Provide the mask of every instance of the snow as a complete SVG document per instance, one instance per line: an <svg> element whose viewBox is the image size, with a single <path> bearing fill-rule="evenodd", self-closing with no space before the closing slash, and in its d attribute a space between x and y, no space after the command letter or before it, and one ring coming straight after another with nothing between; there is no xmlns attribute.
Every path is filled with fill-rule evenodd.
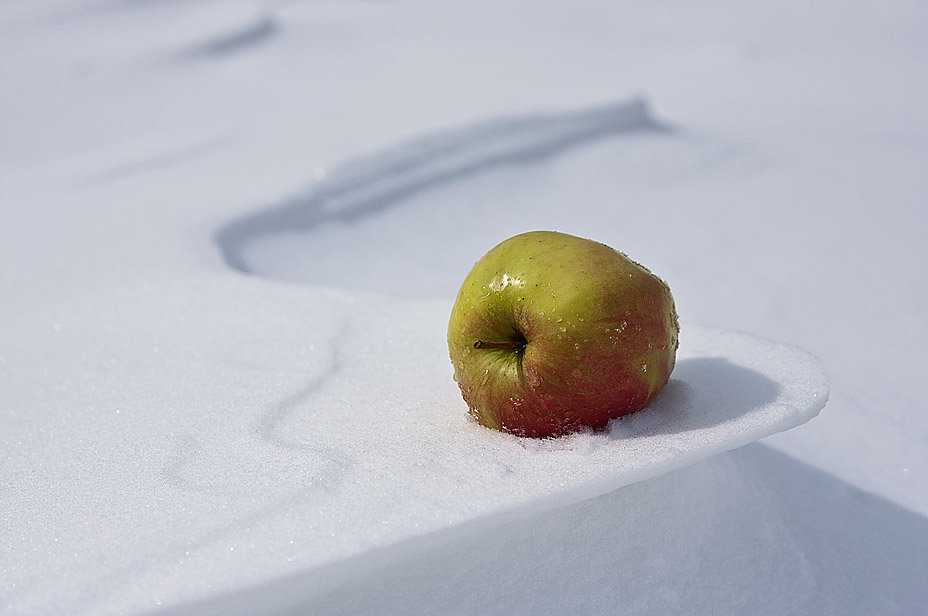
<svg viewBox="0 0 928 616"><path fill-rule="evenodd" d="M499 3L54 0L0 5L0 612L14 614L274 613L913 614L928 601L928 416L922 388L928 330L924 324L928 131L927 13L919 3L596 3ZM666 392L643 414L612 424L608 433L529 442L483 430L467 418L444 349L444 327L457 286L478 256L506 236L538 227L603 240L645 264L670 283L683 321L680 363Z"/></svg>

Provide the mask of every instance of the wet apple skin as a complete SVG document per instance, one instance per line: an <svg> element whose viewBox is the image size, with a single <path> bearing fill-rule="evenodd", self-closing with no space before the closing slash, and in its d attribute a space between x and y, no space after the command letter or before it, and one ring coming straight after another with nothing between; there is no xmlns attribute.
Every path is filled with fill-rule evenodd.
<svg viewBox="0 0 928 616"><path fill-rule="evenodd" d="M587 427L600 430L612 419L643 409L667 382L674 366L679 335L678 319L670 289L660 278L614 249L594 241L550 231L536 231L515 236L496 246L475 264L461 286L449 321L448 342L455 379L472 414L483 426L531 437L548 437L570 433ZM505 346L501 348L474 348L481 341Z"/></svg>

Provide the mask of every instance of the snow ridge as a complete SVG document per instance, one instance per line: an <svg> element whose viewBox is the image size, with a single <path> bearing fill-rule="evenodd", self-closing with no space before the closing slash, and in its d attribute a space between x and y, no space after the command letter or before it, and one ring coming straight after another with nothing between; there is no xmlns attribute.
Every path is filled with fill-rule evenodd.
<svg viewBox="0 0 928 616"><path fill-rule="evenodd" d="M498 119L418 138L382 152L378 152L338 168L324 182L311 184L310 188L272 207L230 222L218 229L214 238L227 265L244 273L254 273L244 253L244 247L254 238L284 231L307 231L321 224L334 221L351 222L389 207L418 193L504 166L531 164L560 154L571 148L605 137L632 132L667 132L669 128L653 119L646 101L638 99L629 102L615 103L583 110L553 114L537 114Z"/></svg>
<svg viewBox="0 0 928 616"><path fill-rule="evenodd" d="M220 57L246 50L254 46L267 42L279 33L280 27L278 22L271 14L265 14L257 17L253 22L244 24L238 28L218 35L211 39L189 48L178 55L179 60L194 60Z"/></svg>

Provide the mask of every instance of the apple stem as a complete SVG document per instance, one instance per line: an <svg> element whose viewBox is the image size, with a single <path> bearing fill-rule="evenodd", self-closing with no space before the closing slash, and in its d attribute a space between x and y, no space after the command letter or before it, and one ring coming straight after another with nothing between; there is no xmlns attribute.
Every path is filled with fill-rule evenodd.
<svg viewBox="0 0 928 616"><path fill-rule="evenodd" d="M474 349L495 349L518 350L523 349L526 345L525 341L519 340L512 340L500 342L494 342L479 340L474 343Z"/></svg>

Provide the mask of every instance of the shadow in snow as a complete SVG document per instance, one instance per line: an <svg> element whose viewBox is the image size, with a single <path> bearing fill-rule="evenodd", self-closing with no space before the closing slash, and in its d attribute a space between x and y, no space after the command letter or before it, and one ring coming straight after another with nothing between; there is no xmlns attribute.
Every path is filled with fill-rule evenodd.
<svg viewBox="0 0 928 616"><path fill-rule="evenodd" d="M230 32L192 47L180 53L175 57L179 60L191 60L217 58L246 50L256 45L267 42L279 33L280 27L277 21L270 15L266 15L252 23L247 25L238 30Z"/></svg>
<svg viewBox="0 0 928 616"><path fill-rule="evenodd" d="M218 229L214 236L226 264L245 273L252 273L245 251L247 244L258 237L294 231L306 232L327 222L352 222L390 207L421 192L505 166L533 164L594 140L625 133L646 131L665 132L670 130L653 119L645 102L636 100L566 113L530 115L493 120L420 138L338 168L323 182L313 184L309 189L269 208L231 222Z"/></svg>
<svg viewBox="0 0 928 616"><path fill-rule="evenodd" d="M645 482L630 485L603 496L532 516L530 520L497 516L411 540L321 568L307 570L248 589L177 607L172 614L422 614L605 613L642 614L705 614L738 613L855 616L920 613L928 599L928 519L849 484L757 442L744 448Z"/></svg>
<svg viewBox="0 0 928 616"><path fill-rule="evenodd" d="M338 335L333 337L331 356L327 367L305 386L295 393L281 400L262 414L258 422L257 433L260 437L269 443L289 449L320 451L331 457L340 459L346 468L351 463L348 457L331 448L321 446L318 437L312 440L300 440L287 435L280 427L287 419L309 403L330 378L338 374L343 369L337 341L344 338L348 327L343 327Z"/></svg>
<svg viewBox="0 0 928 616"><path fill-rule="evenodd" d="M96 186L118 181L139 175L158 171L178 165L212 152L219 148L231 142L231 138L223 137L196 144L164 151L142 158L128 162L112 165L108 168L87 175L76 183L80 186Z"/></svg>
<svg viewBox="0 0 928 616"><path fill-rule="evenodd" d="M674 369L671 379L647 409L626 418L629 422L635 422L636 430L642 430L646 433L670 434L697 429L710 428L734 420L776 400L779 395L781 387L777 382L751 369L734 364L722 357L698 357L679 360Z"/></svg>

